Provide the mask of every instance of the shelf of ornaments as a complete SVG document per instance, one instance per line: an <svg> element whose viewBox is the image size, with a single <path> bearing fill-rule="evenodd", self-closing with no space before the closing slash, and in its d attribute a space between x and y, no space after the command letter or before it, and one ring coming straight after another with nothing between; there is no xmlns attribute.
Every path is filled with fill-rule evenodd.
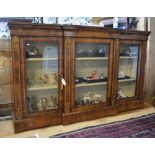
<svg viewBox="0 0 155 155"><path fill-rule="evenodd" d="M54 60L58 60L58 58L27 58L26 61L43 61Z"/></svg>
<svg viewBox="0 0 155 155"><path fill-rule="evenodd" d="M108 57L79 57L81 58L76 58L76 60L107 60L110 58ZM136 59L139 57L135 56L120 56L120 59Z"/></svg>
<svg viewBox="0 0 155 155"><path fill-rule="evenodd" d="M44 85L40 86L42 85L38 85L34 86L36 85L32 86L28 86L27 88L27 91L32 91L39 90L43 90L54 89L58 89L58 85L55 84L51 85L53 84L49 85Z"/></svg>
<svg viewBox="0 0 155 155"><path fill-rule="evenodd" d="M76 87L81 87L94 86L99 86L97 85L101 86L99 85L105 85L108 83L106 82L101 82L91 83L87 83L83 82L83 83L76 84ZM132 82L137 80L135 78L131 78L129 79L125 79L119 80L119 83L128 82Z"/></svg>

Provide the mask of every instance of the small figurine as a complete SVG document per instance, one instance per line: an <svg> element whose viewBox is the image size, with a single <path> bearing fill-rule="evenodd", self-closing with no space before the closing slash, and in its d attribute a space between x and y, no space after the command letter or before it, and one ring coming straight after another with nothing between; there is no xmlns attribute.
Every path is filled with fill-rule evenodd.
<svg viewBox="0 0 155 155"><path fill-rule="evenodd" d="M30 97L27 97L27 101L29 110L30 112L34 112L34 111L31 104Z"/></svg>
<svg viewBox="0 0 155 155"><path fill-rule="evenodd" d="M128 97L124 95L120 87L118 90L118 92L117 99L124 98Z"/></svg>
<svg viewBox="0 0 155 155"><path fill-rule="evenodd" d="M83 53L83 50L81 48L78 52L77 50L77 54L79 54L79 55Z"/></svg>
<svg viewBox="0 0 155 155"><path fill-rule="evenodd" d="M36 85L40 85L41 82L40 81L41 79L39 78L41 77L35 76L33 81L34 81L35 86Z"/></svg>
<svg viewBox="0 0 155 155"><path fill-rule="evenodd" d="M39 50L35 47L32 47L32 51L35 55L39 55L40 54Z"/></svg>
<svg viewBox="0 0 155 155"><path fill-rule="evenodd" d="M100 79L105 79L106 77L102 72L100 75Z"/></svg>
<svg viewBox="0 0 155 155"><path fill-rule="evenodd" d="M98 94L95 94L93 98L94 103L99 103L101 100L102 95Z"/></svg>
<svg viewBox="0 0 155 155"><path fill-rule="evenodd" d="M106 49L104 48L100 48L102 49L97 50L97 56L102 56L103 58L106 54Z"/></svg>
<svg viewBox="0 0 155 155"><path fill-rule="evenodd" d="M42 104L41 99L37 104L38 111L42 111L43 109L42 108Z"/></svg>
<svg viewBox="0 0 155 155"><path fill-rule="evenodd" d="M58 81L58 77L57 73L54 73L54 78L57 83Z"/></svg>
<svg viewBox="0 0 155 155"><path fill-rule="evenodd" d="M92 74L91 78L94 80L99 79L99 76L96 69L95 69Z"/></svg>
<svg viewBox="0 0 155 155"><path fill-rule="evenodd" d="M46 98L42 98L41 101L42 105L42 109L45 110L46 110L46 108L48 105L48 99Z"/></svg>
<svg viewBox="0 0 155 155"><path fill-rule="evenodd" d="M87 94L83 96L85 97L81 98L79 97L77 101L78 104L81 105L91 104L100 103L102 101L101 97L102 99L102 95L98 94L92 95L94 94L90 91L86 93Z"/></svg>
<svg viewBox="0 0 155 155"><path fill-rule="evenodd" d="M125 76L124 72L122 71L120 71L119 74L119 78L124 78Z"/></svg>
<svg viewBox="0 0 155 155"><path fill-rule="evenodd" d="M140 20L136 17L127 17L127 29L130 30L136 30L137 29L137 25L139 21Z"/></svg>
<svg viewBox="0 0 155 155"><path fill-rule="evenodd" d="M130 56L131 53L130 48L125 49L123 50L123 54L126 56Z"/></svg>
<svg viewBox="0 0 155 155"><path fill-rule="evenodd" d="M75 80L76 85L77 84L79 83L79 79L77 77Z"/></svg>
<svg viewBox="0 0 155 155"><path fill-rule="evenodd" d="M118 17L114 17L113 20L113 28L118 28L118 27L119 18Z"/></svg>
<svg viewBox="0 0 155 155"><path fill-rule="evenodd" d="M124 48L120 53L120 56L131 56L129 57L133 56L137 56L138 52L137 54L137 50L135 51L136 50L132 47L128 47Z"/></svg>
<svg viewBox="0 0 155 155"><path fill-rule="evenodd" d="M41 85L49 84L49 79L48 75L44 74L46 75L40 77L38 76L34 76L34 78L35 79L31 80L32 85L31 83L32 86L33 84L43 86ZM33 81L33 82L32 83L32 81Z"/></svg>
<svg viewBox="0 0 155 155"><path fill-rule="evenodd" d="M38 109L39 111L46 110L46 109L48 105L48 99L46 98L41 98L37 105L38 105Z"/></svg>
<svg viewBox="0 0 155 155"><path fill-rule="evenodd" d="M52 109L57 109L58 108L57 97L51 96L50 97L50 104Z"/></svg>
<svg viewBox="0 0 155 155"><path fill-rule="evenodd" d="M45 74L43 79L43 83L46 84L50 83L49 82L49 78L47 74Z"/></svg>
<svg viewBox="0 0 155 155"><path fill-rule="evenodd" d="M35 95L31 97L31 106L33 110L33 112L37 112L38 110L37 103L38 99L37 101L37 96Z"/></svg>
<svg viewBox="0 0 155 155"><path fill-rule="evenodd" d="M26 53L30 56L40 55L40 54L39 50L35 47L33 46L32 48L29 44L29 46L26 46Z"/></svg>
<svg viewBox="0 0 155 155"><path fill-rule="evenodd" d="M84 96L83 100L85 104L88 104L92 102L92 92L89 92Z"/></svg>
<svg viewBox="0 0 155 155"><path fill-rule="evenodd" d="M38 84L41 86L43 86L44 82L44 79L41 77L39 77L38 80Z"/></svg>
<svg viewBox="0 0 155 155"><path fill-rule="evenodd" d="M88 56L88 52L82 49L81 49L77 51L77 56L79 57L83 57Z"/></svg>

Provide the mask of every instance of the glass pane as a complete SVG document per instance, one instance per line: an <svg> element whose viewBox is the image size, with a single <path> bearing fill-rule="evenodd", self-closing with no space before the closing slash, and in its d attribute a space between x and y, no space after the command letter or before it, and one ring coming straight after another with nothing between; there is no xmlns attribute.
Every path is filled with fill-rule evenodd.
<svg viewBox="0 0 155 155"><path fill-rule="evenodd" d="M58 109L58 49L59 51L58 46L59 47L57 42L26 42L25 44L26 64L26 72L27 92L27 102L28 112L35 112L54 109Z"/></svg>
<svg viewBox="0 0 155 155"><path fill-rule="evenodd" d="M118 99L122 98L133 97L136 95L136 83L137 73L138 59L139 49L139 45L133 45L121 44L120 49L119 69L118 78Z"/></svg>
<svg viewBox="0 0 155 155"><path fill-rule="evenodd" d="M75 89L75 101L77 105L86 105L102 103L106 101L107 87L108 66L109 44L99 43L77 43L76 46L76 70Z"/></svg>

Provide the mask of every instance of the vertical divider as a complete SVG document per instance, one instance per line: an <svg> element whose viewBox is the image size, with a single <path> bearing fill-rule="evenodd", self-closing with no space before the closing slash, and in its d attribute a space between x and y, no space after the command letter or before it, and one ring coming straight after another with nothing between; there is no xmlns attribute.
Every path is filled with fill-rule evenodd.
<svg viewBox="0 0 155 155"><path fill-rule="evenodd" d="M111 106L110 101L111 103L111 99L112 93L111 95L112 91L112 87L113 75L113 63L112 59L113 61L114 49L113 51L114 47L113 41L110 41L110 49L109 53L108 68L108 74L107 89L107 101Z"/></svg>
<svg viewBox="0 0 155 155"><path fill-rule="evenodd" d="M21 74L20 59L19 41L19 37L15 36L12 36L12 47L14 51L13 52L13 77L14 89L16 92L14 94L15 105L14 106L15 114L15 118L18 120L22 119L23 115L22 114L22 105L21 101L22 101L21 95L22 97L21 90Z"/></svg>
<svg viewBox="0 0 155 155"><path fill-rule="evenodd" d="M119 51L120 43L119 39L115 39L114 41L114 45L113 50L114 48L113 53L113 69L112 74L113 72L112 76L113 74L112 87L111 100L111 104L114 105L116 104L116 100L118 88L118 77L119 63Z"/></svg>
<svg viewBox="0 0 155 155"><path fill-rule="evenodd" d="M142 46L141 56L140 59L141 59L140 66L140 83L138 91L139 89L139 100L143 101L144 99L143 100L144 96L144 90L143 86L144 88L144 83L145 69L146 58L147 54L146 56L146 51L147 41L143 41Z"/></svg>
<svg viewBox="0 0 155 155"><path fill-rule="evenodd" d="M66 81L67 84L64 89L64 113L69 113L70 111L70 97L71 99L70 88L71 84L70 77L70 68L71 70L70 59L71 52L70 50L71 42L71 38L69 37L65 37L64 42L64 77Z"/></svg>

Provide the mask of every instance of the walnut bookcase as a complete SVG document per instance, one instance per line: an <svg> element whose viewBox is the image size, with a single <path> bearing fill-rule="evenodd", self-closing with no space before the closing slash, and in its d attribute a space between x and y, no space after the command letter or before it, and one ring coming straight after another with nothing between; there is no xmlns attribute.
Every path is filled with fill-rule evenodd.
<svg viewBox="0 0 155 155"><path fill-rule="evenodd" d="M13 72L14 94L15 103L14 104L13 117L14 127L16 133L31 129L53 125L57 125L61 124L66 125L75 122L89 120L99 118L110 115L115 115L120 112L139 108L143 108L144 101L143 96L144 72L146 57L146 47L148 36L151 32L137 31L132 31L112 29L97 27L80 26L58 25L34 24L26 22L19 22L10 22L9 25L11 31L13 60Z"/></svg>

